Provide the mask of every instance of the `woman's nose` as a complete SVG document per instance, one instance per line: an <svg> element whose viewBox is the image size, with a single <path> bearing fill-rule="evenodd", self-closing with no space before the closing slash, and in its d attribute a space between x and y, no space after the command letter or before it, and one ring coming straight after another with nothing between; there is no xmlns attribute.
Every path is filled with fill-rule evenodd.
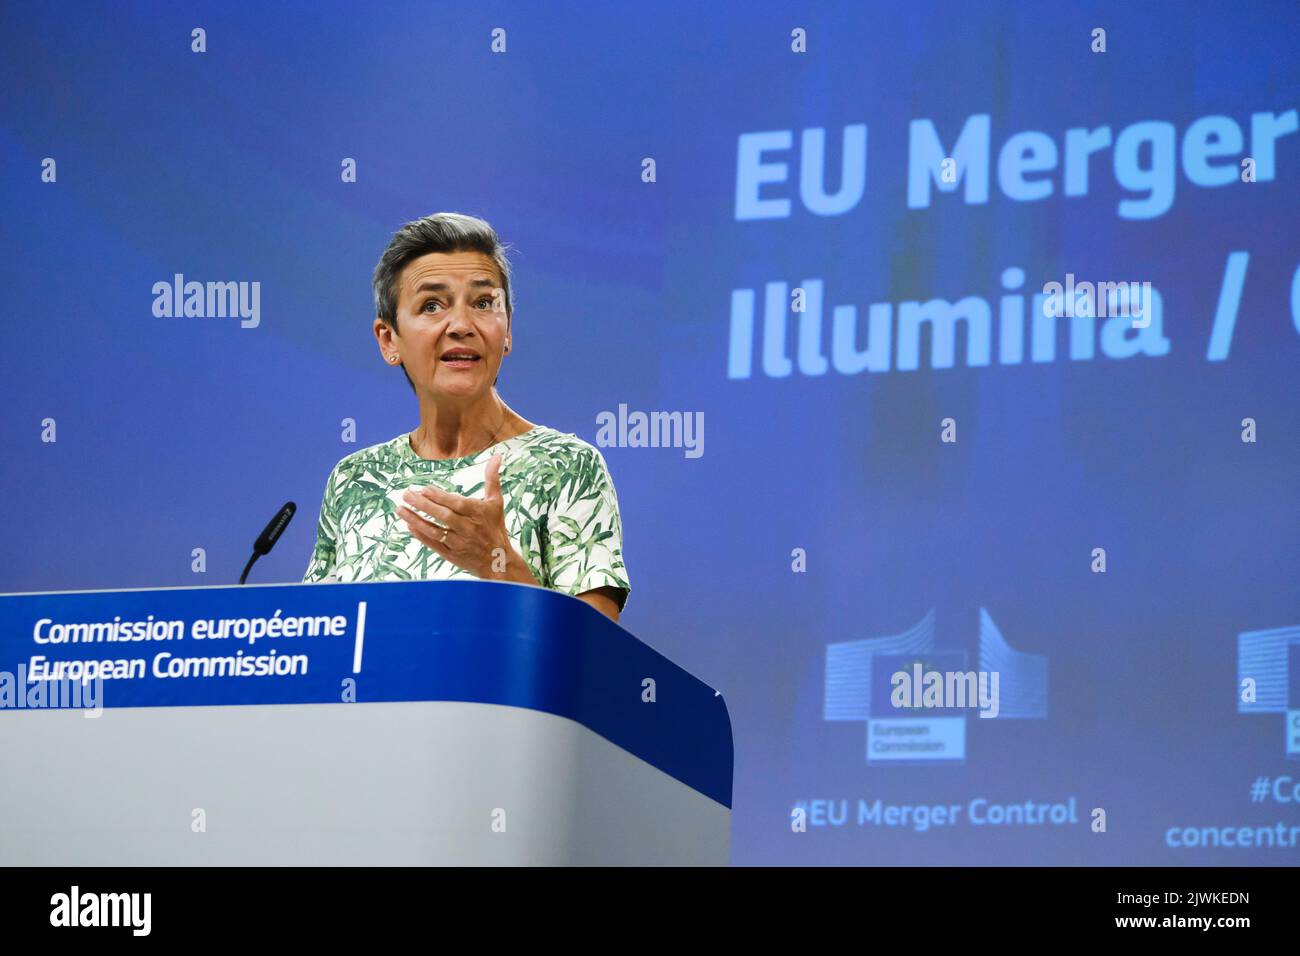
<svg viewBox="0 0 1300 956"><path fill-rule="evenodd" d="M468 306L457 306L450 310L448 321L448 331L465 332L472 332L475 328L470 318Z"/></svg>

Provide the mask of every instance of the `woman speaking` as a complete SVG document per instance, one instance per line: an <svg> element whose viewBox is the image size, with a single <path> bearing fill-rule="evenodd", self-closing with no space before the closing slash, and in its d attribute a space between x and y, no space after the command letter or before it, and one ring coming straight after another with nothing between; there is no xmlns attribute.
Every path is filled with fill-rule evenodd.
<svg viewBox="0 0 1300 956"><path fill-rule="evenodd" d="M416 430L343 457L329 475L323 496L316 545L304 578L305 582L477 578L545 586L578 597L617 621L630 589L622 557L621 523L615 489L601 452L574 435L529 422L506 405L494 388L501 364L510 351L513 307L510 266L494 228L482 219L441 212L404 225L392 239L374 271L375 335L385 363L400 365L418 400L420 422Z"/></svg>

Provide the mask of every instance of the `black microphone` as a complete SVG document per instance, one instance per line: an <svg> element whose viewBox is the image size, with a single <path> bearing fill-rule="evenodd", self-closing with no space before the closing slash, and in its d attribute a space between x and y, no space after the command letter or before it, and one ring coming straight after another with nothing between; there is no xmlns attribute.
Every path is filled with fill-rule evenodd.
<svg viewBox="0 0 1300 956"><path fill-rule="evenodd" d="M268 553L289 523L296 511L296 504L291 501L285 504L268 524L256 541L253 548L254 552L240 577L239 584L243 585L254 563L259 557Z"/></svg>

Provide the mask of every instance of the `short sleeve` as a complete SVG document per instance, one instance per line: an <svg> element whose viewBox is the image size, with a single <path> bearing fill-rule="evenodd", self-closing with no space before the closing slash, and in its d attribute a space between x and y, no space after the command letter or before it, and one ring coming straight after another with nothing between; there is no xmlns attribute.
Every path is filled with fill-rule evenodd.
<svg viewBox="0 0 1300 956"><path fill-rule="evenodd" d="M329 475L322 498L318 523L316 543L303 579L304 584L332 579L336 554L337 539L336 482L340 469L336 466Z"/></svg>
<svg viewBox="0 0 1300 956"><path fill-rule="evenodd" d="M552 588L574 596L605 585L622 590L618 601L620 610L625 606L630 587L623 559L622 531L616 491L603 456L593 446L583 446L574 454L562 477L559 493L547 515L545 557Z"/></svg>

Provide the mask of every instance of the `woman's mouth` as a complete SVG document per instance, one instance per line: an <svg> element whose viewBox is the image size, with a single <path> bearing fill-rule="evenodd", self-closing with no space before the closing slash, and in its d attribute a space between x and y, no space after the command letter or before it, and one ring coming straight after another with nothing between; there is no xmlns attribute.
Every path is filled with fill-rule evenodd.
<svg viewBox="0 0 1300 956"><path fill-rule="evenodd" d="M442 364L454 368L470 368L476 364L480 360L479 356L467 354L453 354L455 355L444 356L441 360Z"/></svg>

